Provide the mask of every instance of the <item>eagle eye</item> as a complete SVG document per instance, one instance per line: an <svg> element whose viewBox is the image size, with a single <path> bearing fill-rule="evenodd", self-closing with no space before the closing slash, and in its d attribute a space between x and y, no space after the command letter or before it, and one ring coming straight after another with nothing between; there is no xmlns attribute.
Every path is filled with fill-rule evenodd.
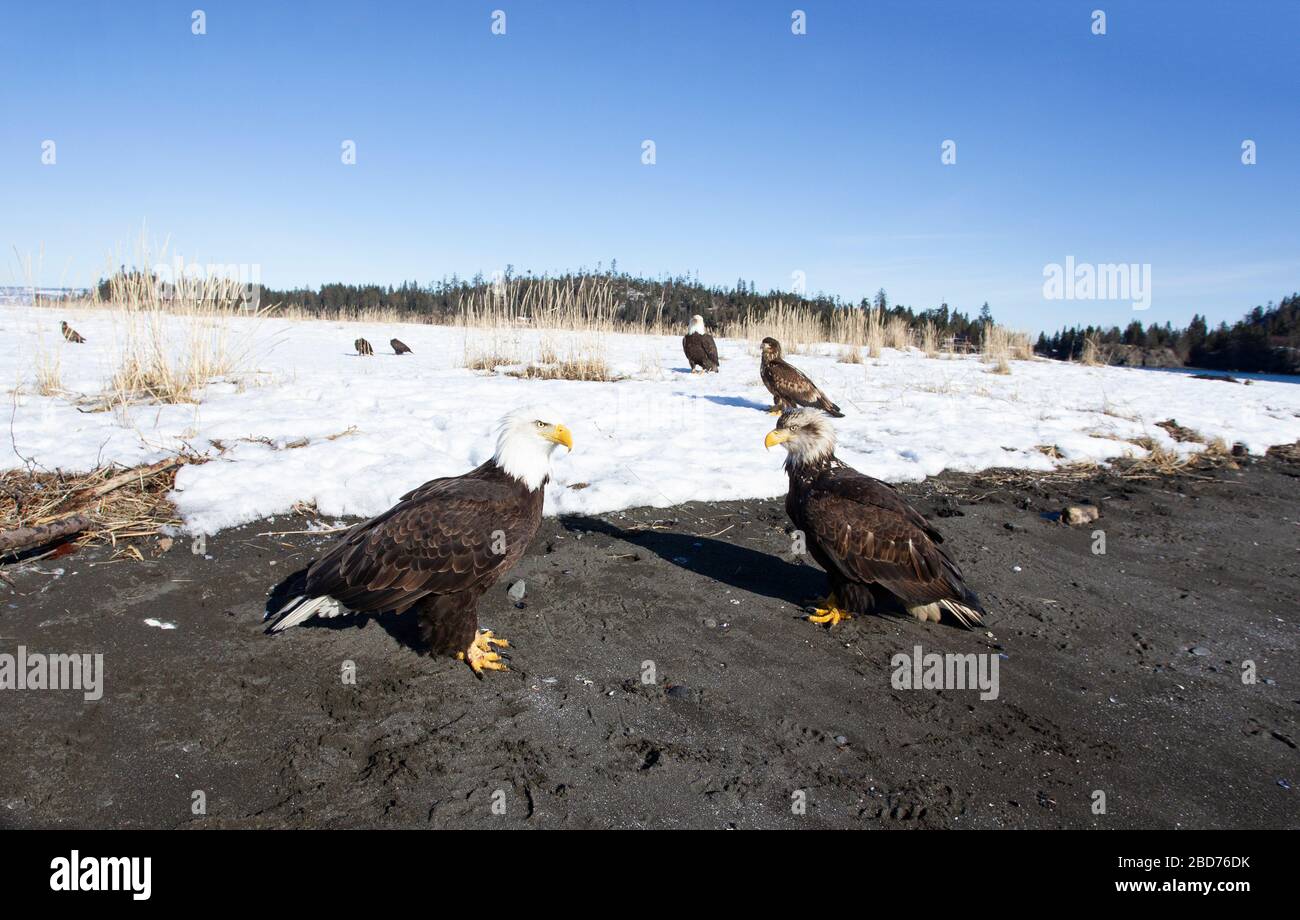
<svg viewBox="0 0 1300 920"><path fill-rule="evenodd" d="M546 427L546 423L540 420L536 420L535 424L538 428L542 428Z"/></svg>

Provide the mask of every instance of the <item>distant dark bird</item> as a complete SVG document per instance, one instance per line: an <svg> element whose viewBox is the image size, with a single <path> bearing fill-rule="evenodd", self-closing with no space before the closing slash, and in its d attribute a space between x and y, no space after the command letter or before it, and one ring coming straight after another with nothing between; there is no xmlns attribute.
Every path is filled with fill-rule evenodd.
<svg viewBox="0 0 1300 920"><path fill-rule="evenodd" d="M73 343L85 343L85 338L77 332L65 321L62 321L61 326L62 334L66 341Z"/></svg>
<svg viewBox="0 0 1300 920"><path fill-rule="evenodd" d="M371 344L365 338L358 338L353 344L358 355L363 356L372 356L374 352Z"/></svg>
<svg viewBox="0 0 1300 920"><path fill-rule="evenodd" d="M767 389L773 394L775 405L772 414L800 407L811 407L820 409L835 418L844 417L838 406L830 401L808 377L783 359L780 343L772 337L762 339L760 376Z"/></svg>
<svg viewBox="0 0 1300 920"><path fill-rule="evenodd" d="M390 340L390 345L397 355L414 353L406 344L395 338Z"/></svg>
<svg viewBox="0 0 1300 920"><path fill-rule="evenodd" d="M793 524L803 533L808 551L828 575L832 592L809 620L834 625L854 614L865 614L877 606L901 605L917 619L938 622L943 611L966 627L981 623L984 612L976 595L965 585L959 568L940 545L944 538L888 484L858 472L835 457L835 433L828 419L814 408L783 412L776 428L766 436L765 446L783 445L789 453L785 465L790 480L785 509Z"/></svg>
<svg viewBox="0 0 1300 920"><path fill-rule="evenodd" d="M267 632L279 632L315 616L332 617L345 612L417 612L421 634L433 655L451 655L466 662L476 672L507 669L492 647L509 645L488 631L479 633L476 609L479 598L520 559L539 526L552 451L560 444L572 450L571 432L546 409L520 409L506 416L499 425L495 456L477 468L458 477L434 479L407 493L389 510L352 528L324 555L277 586L267 604L266 619L274 618Z"/></svg>
<svg viewBox="0 0 1300 920"><path fill-rule="evenodd" d="M712 336L707 333L702 315L694 315L687 335L683 336L683 349L693 373L697 372L697 367L704 372L716 372L720 369L716 344Z"/></svg>

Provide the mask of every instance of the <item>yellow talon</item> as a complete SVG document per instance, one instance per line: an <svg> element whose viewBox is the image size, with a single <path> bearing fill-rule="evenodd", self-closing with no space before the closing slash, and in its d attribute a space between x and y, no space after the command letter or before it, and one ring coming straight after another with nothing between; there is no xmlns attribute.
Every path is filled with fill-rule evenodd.
<svg viewBox="0 0 1300 920"><path fill-rule="evenodd" d="M458 652L456 658L466 662L477 675L481 676L484 670L504 671L509 670L501 655L491 649L492 644L502 647L509 647L508 640L496 638L490 630L484 630L476 636L466 652Z"/></svg>
<svg viewBox="0 0 1300 920"><path fill-rule="evenodd" d="M833 592L829 597L822 601L815 602L819 605L823 603L827 606L814 606L814 613L806 617L810 622L820 624L824 623L832 627L838 625L841 621L852 619L852 615L839 607L839 601Z"/></svg>
<svg viewBox="0 0 1300 920"><path fill-rule="evenodd" d="M772 409L766 410L766 413L772 415L781 415L783 411L780 407L773 407Z"/></svg>

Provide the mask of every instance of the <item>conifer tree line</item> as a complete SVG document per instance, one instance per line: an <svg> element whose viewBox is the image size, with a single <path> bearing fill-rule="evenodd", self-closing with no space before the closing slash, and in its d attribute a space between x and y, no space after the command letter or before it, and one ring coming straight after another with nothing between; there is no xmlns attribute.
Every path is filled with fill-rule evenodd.
<svg viewBox="0 0 1300 920"><path fill-rule="evenodd" d="M1229 371L1275 373L1300 373L1300 296L1293 293L1276 305L1258 306L1230 326L1226 321L1211 329L1204 316L1196 314L1185 328L1174 328L1170 323L1145 325L1135 319L1122 330L1118 327L1070 327L1049 335L1040 332L1034 352L1050 357L1077 361L1082 355L1087 341L1092 338L1105 360L1107 350L1121 345L1146 349L1168 348L1183 364L1194 367Z"/></svg>
<svg viewBox="0 0 1300 920"><path fill-rule="evenodd" d="M836 310L879 310L884 318L899 317L913 327L932 322L941 337L978 345L983 329L995 319L986 301L973 316L944 304L925 310L891 302L884 288L856 302L822 294L808 295L776 290L760 291L753 282L740 278L731 286L702 284L696 273L648 279L618 271L617 261L605 268L552 275L516 274L510 265L499 279L451 276L434 282L407 281L397 285L328 283L316 289L260 290L260 305L278 304L312 314L363 313L368 310L388 310L411 320L438 323L454 321L464 303L480 299L505 280L518 295L531 286L556 281L576 287L585 282L606 290L617 305L615 321L632 326L656 317L667 328L685 327L693 314L701 314L714 330L781 306L806 309L826 319ZM1071 326L1049 335L1041 332L1034 347L1037 354L1064 360L1079 360L1090 338L1104 359L1120 346L1168 350L1183 364L1200 368L1272 373L1300 373L1300 295L1292 293L1276 305L1257 306L1237 322L1210 328L1204 316L1197 314L1185 328L1175 328L1170 323L1145 325L1136 318L1125 327ZM108 299L112 278L99 283L100 297ZM120 274L139 274L123 267Z"/></svg>
<svg viewBox="0 0 1300 920"><path fill-rule="evenodd" d="M978 343L983 326L993 321L990 305L984 302L975 318L942 302L937 308L918 310L906 305L891 303L884 288L856 303L824 294L808 295L776 290L760 291L754 282L739 278L733 286L705 285L696 276L683 275L649 279L618 272L616 261L610 269L547 276L515 275L508 266L503 278L514 285L528 286L548 278L577 285L584 280L607 283L620 306L617 321L633 325L656 314L669 327L686 326L695 313L704 316L710 328L717 329L751 316L758 316L779 305L810 310L825 319L838 309L879 309L886 320L897 315L913 326L933 321L940 335ZM311 313L333 314L343 310L386 309L409 315L416 320L444 322L455 318L461 303L490 292L494 283L480 274L466 280L455 276L427 284L411 281L395 286L327 284L318 289L262 290L262 304L279 303Z"/></svg>

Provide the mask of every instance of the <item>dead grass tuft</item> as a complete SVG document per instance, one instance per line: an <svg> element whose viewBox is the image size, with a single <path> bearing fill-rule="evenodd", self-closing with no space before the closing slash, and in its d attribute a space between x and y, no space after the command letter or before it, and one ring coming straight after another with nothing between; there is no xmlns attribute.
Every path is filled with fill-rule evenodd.
<svg viewBox="0 0 1300 920"><path fill-rule="evenodd" d="M57 346L52 349L46 348L43 336L37 346L34 356L35 392L40 395L48 397L58 395L64 392L61 374L61 353Z"/></svg>
<svg viewBox="0 0 1300 920"><path fill-rule="evenodd" d="M150 272L111 270L106 296L96 287L85 300L61 302L61 309L102 309L111 313L113 321L113 370L94 408L115 410L140 403L182 404L199 402L199 390L216 380L227 379L246 385L243 375L250 360L254 328L246 325L238 336L231 321L237 316L255 320L266 313L249 300L251 288L237 276L221 274L187 274L165 281ZM136 265L166 264L166 248L155 255L142 239L135 254Z"/></svg>
<svg viewBox="0 0 1300 920"><path fill-rule="evenodd" d="M1167 475L1182 470L1192 462L1193 456L1184 456L1161 445L1148 435L1130 439L1130 442L1146 451L1146 456L1133 458L1128 465L1131 469L1141 472L1153 472Z"/></svg>
<svg viewBox="0 0 1300 920"><path fill-rule="evenodd" d="M748 315L739 321L728 325L725 330L726 337L741 339L756 347L764 337L775 337L781 344L784 352L788 354L801 353L810 345L827 339L820 316L809 309L778 302L776 306L760 315Z"/></svg>
<svg viewBox="0 0 1300 920"><path fill-rule="evenodd" d="M470 370L493 372L500 366L508 366L519 362L511 356L496 353L475 352L467 354L464 360L464 366Z"/></svg>
<svg viewBox="0 0 1300 920"><path fill-rule="evenodd" d="M1180 425L1173 418L1159 422L1155 422L1156 426L1166 431L1178 443L1194 442L1204 443L1204 437L1194 430Z"/></svg>
<svg viewBox="0 0 1300 920"><path fill-rule="evenodd" d="M1011 373L1010 360L1032 360L1032 346L1028 334L1010 330L1005 327L990 323L985 328L982 339L981 359L984 363L993 364L992 373L1007 374Z"/></svg>
<svg viewBox="0 0 1300 920"><path fill-rule="evenodd" d="M1269 448L1266 452L1267 457L1289 463L1300 463L1300 442L1287 445L1276 445ZM1223 452L1224 457L1230 455L1230 451L1221 439L1216 439L1215 443Z"/></svg>
<svg viewBox="0 0 1300 920"><path fill-rule="evenodd" d="M874 310L850 309L837 309L830 316L828 340L842 344L866 348L869 357L879 357L884 344L884 330L880 310Z"/></svg>
<svg viewBox="0 0 1300 920"><path fill-rule="evenodd" d="M919 346L924 355L931 358L937 357L939 352L939 335L937 325L932 321L926 320L919 330Z"/></svg>
<svg viewBox="0 0 1300 920"><path fill-rule="evenodd" d="M589 381L602 382L613 382L620 379L613 374L605 361L600 358L588 358L584 359L569 359L550 364L541 364L531 363L521 371L510 371L509 375L525 379Z"/></svg>
<svg viewBox="0 0 1300 920"><path fill-rule="evenodd" d="M1208 443L1203 453L1213 458L1221 458L1232 456L1232 451L1226 441L1221 437L1216 437ZM1290 445L1269 449L1284 451L1292 448L1298 445Z"/></svg>
<svg viewBox="0 0 1300 920"><path fill-rule="evenodd" d="M912 341L912 331L904 318L897 316L892 316L884 323L883 332L883 340L885 347L901 350L908 348Z"/></svg>
<svg viewBox="0 0 1300 920"><path fill-rule="evenodd" d="M1095 336L1090 335L1085 338L1081 358L1081 363L1086 366L1099 366L1107 363L1105 357Z"/></svg>

